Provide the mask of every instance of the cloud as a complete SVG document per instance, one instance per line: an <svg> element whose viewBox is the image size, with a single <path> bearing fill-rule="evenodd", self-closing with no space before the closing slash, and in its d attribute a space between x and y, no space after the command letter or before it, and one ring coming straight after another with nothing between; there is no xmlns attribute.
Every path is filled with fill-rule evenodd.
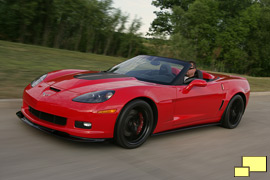
<svg viewBox="0 0 270 180"><path fill-rule="evenodd" d="M138 18L141 18L143 25L141 28L140 32L141 32L145 35L149 28L151 23L155 18L156 17L154 13L152 12L159 10L159 9L152 5L151 4L152 0L113 0L114 4L112 5L117 8L120 8L122 12L126 12L126 13L130 14L130 21L137 15Z"/></svg>

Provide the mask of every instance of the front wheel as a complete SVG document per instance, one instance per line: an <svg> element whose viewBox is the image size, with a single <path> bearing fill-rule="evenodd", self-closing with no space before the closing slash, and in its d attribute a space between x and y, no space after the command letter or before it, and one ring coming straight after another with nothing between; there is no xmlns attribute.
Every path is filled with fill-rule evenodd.
<svg viewBox="0 0 270 180"><path fill-rule="evenodd" d="M243 98L239 95L235 95L230 101L222 117L221 122L221 126L226 127L224 128L232 129L237 127L240 122L245 109L244 104Z"/></svg>
<svg viewBox="0 0 270 180"><path fill-rule="evenodd" d="M136 100L127 104L122 111L119 118L118 119L118 123L117 121L114 137L115 141L121 146L129 149L136 148L143 144L147 139L151 132L153 125L153 113L151 108L149 104L144 101L140 100Z"/></svg>

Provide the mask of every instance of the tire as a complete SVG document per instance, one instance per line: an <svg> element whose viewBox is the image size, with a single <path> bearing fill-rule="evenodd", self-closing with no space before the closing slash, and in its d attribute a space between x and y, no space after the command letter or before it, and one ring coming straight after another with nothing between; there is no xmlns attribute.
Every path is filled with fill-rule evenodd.
<svg viewBox="0 0 270 180"><path fill-rule="evenodd" d="M237 127L240 122L245 109L245 107L243 99L240 95L235 95L230 101L222 117L221 122L221 126L225 128L232 129Z"/></svg>
<svg viewBox="0 0 270 180"><path fill-rule="evenodd" d="M136 148L142 145L147 139L151 133L154 121L153 114L151 107L149 104L142 100L136 100L127 104L121 112L117 122L115 131L114 135L114 139L119 146L129 149Z"/></svg>

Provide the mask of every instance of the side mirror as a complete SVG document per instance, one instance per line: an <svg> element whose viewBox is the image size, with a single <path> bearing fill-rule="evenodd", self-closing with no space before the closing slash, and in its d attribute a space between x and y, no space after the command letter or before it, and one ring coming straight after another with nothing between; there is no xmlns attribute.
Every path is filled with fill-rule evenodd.
<svg viewBox="0 0 270 180"><path fill-rule="evenodd" d="M205 80L200 79L196 79L192 81L187 87L183 89L183 93L186 94L195 86L200 87L205 87L207 84Z"/></svg>

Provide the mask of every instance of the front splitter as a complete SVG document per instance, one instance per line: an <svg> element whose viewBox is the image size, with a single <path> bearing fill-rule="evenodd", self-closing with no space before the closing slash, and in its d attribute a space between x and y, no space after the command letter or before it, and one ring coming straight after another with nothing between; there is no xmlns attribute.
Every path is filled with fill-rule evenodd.
<svg viewBox="0 0 270 180"><path fill-rule="evenodd" d="M102 142L106 140L107 139L101 139L85 138L81 137L73 136L67 133L59 131L42 126L39 125L32 122L24 116L22 112L20 111L19 110L16 114L18 117L20 119L27 124L35 128L44 132L55 136L64 139L79 142Z"/></svg>

